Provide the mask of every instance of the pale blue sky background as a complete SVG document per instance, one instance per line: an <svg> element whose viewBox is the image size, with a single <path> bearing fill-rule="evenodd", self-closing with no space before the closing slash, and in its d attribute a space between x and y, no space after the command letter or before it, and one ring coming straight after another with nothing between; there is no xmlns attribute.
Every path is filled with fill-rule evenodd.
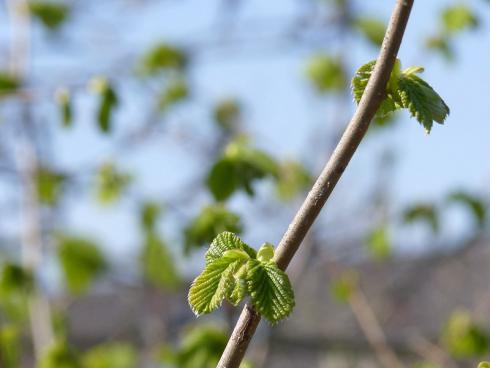
<svg viewBox="0 0 490 368"><path fill-rule="evenodd" d="M286 20L300 9L300 1L270 0L244 1L236 19L238 25L257 19L257 29L221 28L219 1L140 1L106 0L77 3L76 13L60 35L52 36L36 27L34 34L32 76L34 82L46 86L48 96L56 86L68 83L82 84L93 74L124 75L131 72L124 68L114 70L114 65L129 66L139 55L160 40L183 45L219 37L234 39L235 32L247 40L243 47L235 46L226 49L202 48L192 68L191 81L197 103L176 111L167 123L171 132L188 129L198 136L211 137L213 129L206 109L215 101L229 95L238 96L245 104L245 129L253 135L255 144L281 157L299 158L318 169L318 163L324 160L325 153L316 151L311 145L312 128L329 133L329 123L335 101L327 102L313 94L304 77L304 63L313 51L305 47L272 47L252 41L268 21L273 25L260 36L267 40L274 36L276 22ZM403 66L422 65L427 69L424 76L444 98L452 110L445 126L435 126L429 137L405 111L396 126L366 139L334 192L333 203L326 207L326 220L334 219L328 208L352 207L354 216L372 181L380 154L388 147L396 149L397 164L391 188L393 201L400 207L415 200L439 199L449 191L461 188L487 193L490 180L488 99L490 82L490 4L482 0L466 2L477 10L482 22L482 28L458 36L455 45L457 60L451 65L438 56L424 54L421 47L424 37L437 30L436 15L441 6L452 1L418 1L415 5L400 53ZM68 132L54 129L52 157L60 167L72 168L113 158L140 177L137 182L138 192L150 197L170 196L178 192L182 181L203 169L189 148L175 143L173 137L156 140L134 153L114 158L110 140L100 136L93 126L95 99L82 89L76 96L77 106L75 128ZM133 205L126 200L114 207L102 208L94 202L82 200L75 193L65 207L75 206L62 220L68 227L100 239L106 250L122 261L135 254L138 244L137 219L129 214ZM130 125L137 125L144 115L145 95L138 84L128 81L121 90L122 106L117 115L116 135ZM291 217L287 214L275 224L255 224L252 218L247 218L247 224L255 226L245 237L253 243L265 240L277 242ZM364 42L351 41L347 48L334 42L332 50L339 50L348 57L352 70L376 56L377 51ZM397 235L403 248L421 249L427 246L427 234L402 230ZM394 1L372 0L361 6L367 14L378 15L387 20ZM457 213L452 215L447 237L460 234L467 226L466 216ZM56 127L58 123L54 106L48 102L43 111L47 124ZM177 225L169 212L164 227L169 240L176 240ZM256 203L238 195L232 202L232 207L245 211ZM6 56L8 31L1 27L0 61ZM212 200L208 196L184 211L195 213L199 206ZM0 24L5 24L5 8L0 8ZM268 195L265 188L259 192Z"/></svg>

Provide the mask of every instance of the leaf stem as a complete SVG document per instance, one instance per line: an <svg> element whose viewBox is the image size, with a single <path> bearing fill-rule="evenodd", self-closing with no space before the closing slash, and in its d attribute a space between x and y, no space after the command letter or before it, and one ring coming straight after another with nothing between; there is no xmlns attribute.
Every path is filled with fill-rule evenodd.
<svg viewBox="0 0 490 368"><path fill-rule="evenodd" d="M351 120L333 153L307 197L291 223L278 246L274 259L282 270L286 269L301 243L345 170L366 132L372 119L384 98L386 88L406 27L414 0L397 0L388 26L374 70L360 102ZM260 321L260 316L250 305L246 305L243 310L218 364L217 368L238 368L249 344Z"/></svg>

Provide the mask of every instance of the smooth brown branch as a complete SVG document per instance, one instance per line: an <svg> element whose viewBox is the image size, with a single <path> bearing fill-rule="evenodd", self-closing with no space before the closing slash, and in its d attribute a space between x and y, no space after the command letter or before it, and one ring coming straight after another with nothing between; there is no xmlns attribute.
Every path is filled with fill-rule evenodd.
<svg viewBox="0 0 490 368"><path fill-rule="evenodd" d="M326 202L368 129L369 125L385 96L386 88L406 27L414 0L397 0L381 48L374 70L360 102L351 120L333 153L307 197L291 223L278 246L274 259L282 270L286 269L308 231ZM238 368L243 358L250 341L260 321L260 317L250 305L246 305L243 310L218 364L217 368Z"/></svg>

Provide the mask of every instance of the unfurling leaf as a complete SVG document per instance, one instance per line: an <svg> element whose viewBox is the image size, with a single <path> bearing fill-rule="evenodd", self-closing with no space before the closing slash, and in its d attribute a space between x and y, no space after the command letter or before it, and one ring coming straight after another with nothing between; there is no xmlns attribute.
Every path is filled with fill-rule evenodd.
<svg viewBox="0 0 490 368"><path fill-rule="evenodd" d="M347 81L346 74L340 61L332 56L321 54L323 55L317 55L311 58L307 66L306 72L309 79L317 91L317 92L322 93L334 91L340 91L347 87Z"/></svg>
<svg viewBox="0 0 490 368"><path fill-rule="evenodd" d="M377 115L382 116L402 108L408 109L413 117L415 117L424 127L428 134L432 127L433 121L442 125L449 113L449 108L439 95L433 90L431 86L415 74L422 72L424 68L418 67L411 67L401 71L399 59L397 60L386 88L386 95L378 110ZM352 88L355 100L359 103L375 66L376 61L371 61L358 69L352 81Z"/></svg>
<svg viewBox="0 0 490 368"><path fill-rule="evenodd" d="M89 240L81 238L73 237L60 236L58 247L58 256L65 279L69 291L75 294L81 293L87 290L90 286L107 268L107 263L103 255L95 243Z"/></svg>
<svg viewBox="0 0 490 368"><path fill-rule="evenodd" d="M220 306L224 299L237 306L248 294L251 298L252 303L258 312L271 322L275 323L289 315L294 306L294 294L287 275L282 271L272 259L274 252L272 245L265 243L257 253L232 233L225 232L216 237L206 255L206 265L204 270L194 281L190 289L188 299L192 310L198 315L211 312Z"/></svg>
<svg viewBox="0 0 490 368"><path fill-rule="evenodd" d="M280 270L274 262L262 262L258 260L252 261L247 275L248 291L251 297L251 300L256 310L270 322L275 323L289 315L294 307L295 303L294 298L294 293L288 278L284 271Z"/></svg>
<svg viewBox="0 0 490 368"><path fill-rule="evenodd" d="M33 17L38 19L42 24L50 30L57 30L63 23L66 19L69 14L70 8L66 5L58 1L46 0L35 0L30 2L29 3L29 10Z"/></svg>
<svg viewBox="0 0 490 368"><path fill-rule="evenodd" d="M188 254L192 248L197 248L210 244L221 232L228 231L234 233L241 233L243 229L240 217L236 214L226 209L225 205L215 204L216 205L205 206L197 217L194 218L184 230L184 236L185 240L184 247L184 253Z"/></svg>

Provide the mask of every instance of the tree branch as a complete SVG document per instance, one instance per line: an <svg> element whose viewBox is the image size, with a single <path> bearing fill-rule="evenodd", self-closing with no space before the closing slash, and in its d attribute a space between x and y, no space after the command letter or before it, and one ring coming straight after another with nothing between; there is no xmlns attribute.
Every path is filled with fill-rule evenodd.
<svg viewBox="0 0 490 368"><path fill-rule="evenodd" d="M395 7L392 14L374 70L360 102L351 120L332 155L308 195L302 206L292 221L278 246L274 259L280 268L285 270L337 183L355 152L366 132L370 123L384 98L386 86L390 77L409 17L414 0L397 0ZM246 305L243 310L218 364L217 368L238 368L251 339L260 321L260 316L250 305Z"/></svg>

